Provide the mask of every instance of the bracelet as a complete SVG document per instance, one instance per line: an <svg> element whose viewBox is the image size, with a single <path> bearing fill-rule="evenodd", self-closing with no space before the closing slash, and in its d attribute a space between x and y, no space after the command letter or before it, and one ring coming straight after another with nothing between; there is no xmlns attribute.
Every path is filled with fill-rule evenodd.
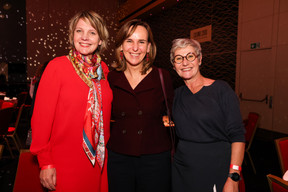
<svg viewBox="0 0 288 192"><path fill-rule="evenodd" d="M230 164L230 168L236 170L241 171L242 167L241 169L241 166Z"/></svg>
<svg viewBox="0 0 288 192"><path fill-rule="evenodd" d="M46 165L44 166L43 167L42 165L41 170L47 169L54 168L56 167L53 165Z"/></svg>

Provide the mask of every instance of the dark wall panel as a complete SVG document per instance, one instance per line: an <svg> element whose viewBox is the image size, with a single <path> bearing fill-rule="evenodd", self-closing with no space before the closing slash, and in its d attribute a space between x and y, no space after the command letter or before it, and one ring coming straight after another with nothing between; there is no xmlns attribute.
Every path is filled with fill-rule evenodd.
<svg viewBox="0 0 288 192"><path fill-rule="evenodd" d="M215 79L222 79L226 81L234 88L235 84L236 57L237 43L238 8L238 7L238 0L182 0L173 7L153 15L148 18L144 18L151 26L158 49L155 65L166 68L171 72L176 88L184 83L183 82L174 71L170 62L169 57L172 40L176 38L190 38L190 30L200 28L208 25L212 25L212 41L201 43L202 46L203 60L201 68L201 72L204 76Z"/></svg>

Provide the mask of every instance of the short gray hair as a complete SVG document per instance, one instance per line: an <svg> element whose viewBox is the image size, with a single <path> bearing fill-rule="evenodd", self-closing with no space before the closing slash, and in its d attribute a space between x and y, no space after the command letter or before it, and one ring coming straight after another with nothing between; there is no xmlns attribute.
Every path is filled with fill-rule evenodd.
<svg viewBox="0 0 288 192"><path fill-rule="evenodd" d="M170 61L173 65L174 64L173 60L175 56L175 53L176 49L181 48L187 48L185 47L190 46L194 48L197 56L198 56L199 59L202 55L202 51L201 46L199 42L193 39L185 38L177 38L179 39L174 39L172 42L172 46L170 52Z"/></svg>

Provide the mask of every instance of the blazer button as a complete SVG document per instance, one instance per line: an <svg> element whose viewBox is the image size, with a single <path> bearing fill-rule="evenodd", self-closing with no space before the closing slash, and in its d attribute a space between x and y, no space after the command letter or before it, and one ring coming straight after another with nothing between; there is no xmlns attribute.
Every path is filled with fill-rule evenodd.
<svg viewBox="0 0 288 192"><path fill-rule="evenodd" d="M126 115L125 112L121 112L121 116L124 117Z"/></svg>
<svg viewBox="0 0 288 192"><path fill-rule="evenodd" d="M142 130L139 130L138 133L138 135L141 135L142 134Z"/></svg>
<svg viewBox="0 0 288 192"><path fill-rule="evenodd" d="M142 110L139 110L138 113L138 115L142 115L143 114Z"/></svg>
<svg viewBox="0 0 288 192"><path fill-rule="evenodd" d="M127 131L126 130L122 130L122 133L125 134L126 134Z"/></svg>

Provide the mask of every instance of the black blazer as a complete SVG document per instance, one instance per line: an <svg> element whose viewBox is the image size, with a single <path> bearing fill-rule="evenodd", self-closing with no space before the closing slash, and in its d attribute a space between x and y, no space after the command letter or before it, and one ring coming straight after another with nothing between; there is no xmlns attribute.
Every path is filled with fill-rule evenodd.
<svg viewBox="0 0 288 192"><path fill-rule="evenodd" d="M142 154L152 154L171 150L171 145L169 129L163 125L162 117L166 112L166 107L158 70L156 67L152 67L152 71L140 82L134 90L131 87L123 72L111 71L108 75L108 81L113 92L112 113L112 120L110 133L110 137L107 148L115 152L130 155L138 156ZM168 71L162 69L168 102L171 110L174 92L171 79Z"/></svg>

